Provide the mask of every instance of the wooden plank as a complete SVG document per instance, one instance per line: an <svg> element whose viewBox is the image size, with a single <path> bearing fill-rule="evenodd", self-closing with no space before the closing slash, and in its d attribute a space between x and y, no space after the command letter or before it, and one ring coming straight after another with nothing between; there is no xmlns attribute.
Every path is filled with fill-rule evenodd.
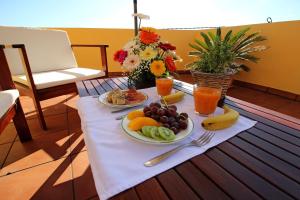
<svg viewBox="0 0 300 200"><path fill-rule="evenodd" d="M175 171L171 169L157 176L160 183L164 188L170 198L174 200L178 200L187 199L191 200L195 199L199 199L199 198L192 190L182 179Z"/></svg>
<svg viewBox="0 0 300 200"><path fill-rule="evenodd" d="M107 92L112 90L112 87L111 87L106 83L104 79L97 79L97 80L101 86L102 86L106 93Z"/></svg>
<svg viewBox="0 0 300 200"><path fill-rule="evenodd" d="M118 85L119 88L123 90L123 89L127 89L127 85L126 85L117 78L112 78L111 80L117 85Z"/></svg>
<svg viewBox="0 0 300 200"><path fill-rule="evenodd" d="M110 84L110 88L111 87L114 89L120 89L117 84L116 84L109 78L110 79L105 79L105 81L109 86Z"/></svg>
<svg viewBox="0 0 300 200"><path fill-rule="evenodd" d="M112 197L111 200L139 200L139 198L137 194L134 189L135 188L131 188L131 189L126 190L117 195Z"/></svg>
<svg viewBox="0 0 300 200"><path fill-rule="evenodd" d="M284 174L290 178L300 183L300 170L284 161L270 154L251 144L237 137L231 138L228 142L238 147L244 151L251 155L257 159L265 163Z"/></svg>
<svg viewBox="0 0 300 200"><path fill-rule="evenodd" d="M299 133L299 137L292 135L289 134L280 130L274 128L261 123L257 123L255 126L255 128L262 130L268 133L284 140L290 143L294 144L298 146L300 146L300 135Z"/></svg>
<svg viewBox="0 0 300 200"><path fill-rule="evenodd" d="M262 196L266 199L271 199L269 200L278 199L293 199L289 195L283 192L268 182L240 164L236 161L219 150L215 148L206 153L209 157L220 165L238 179L254 191Z"/></svg>
<svg viewBox="0 0 300 200"><path fill-rule="evenodd" d="M263 131L254 127L246 131L252 134L273 144L280 147L281 148L298 156L300 156L300 147L297 146L281 139L265 132L266 131Z"/></svg>
<svg viewBox="0 0 300 200"><path fill-rule="evenodd" d="M234 199L253 200L262 198L252 191L246 186L216 163L205 155L203 154L202 154L191 159L193 163L220 187L229 195Z"/></svg>
<svg viewBox="0 0 300 200"><path fill-rule="evenodd" d="M140 184L135 187L137 193L141 200L167 200L169 199L155 178L151 178Z"/></svg>
<svg viewBox="0 0 300 200"><path fill-rule="evenodd" d="M225 153L237 161L241 164L245 166L259 176L262 177L274 185L290 195L295 198L300 197L300 185L296 182L292 180L275 170L271 167L265 164L253 157L238 148L227 142L224 142L220 145L218 145L218 149Z"/></svg>
<svg viewBox="0 0 300 200"><path fill-rule="evenodd" d="M176 170L180 175L193 190L203 199L223 199L221 200L232 199L225 193L216 185L202 172L198 169L190 162L186 162L176 167Z"/></svg>
<svg viewBox="0 0 300 200"><path fill-rule="evenodd" d="M77 84L76 85L78 92L78 93L80 97L89 96L89 94L83 82L84 81L79 81L75 83Z"/></svg>
<svg viewBox="0 0 300 200"><path fill-rule="evenodd" d="M99 94L100 95L105 93L105 91L98 81L96 79L92 79L94 80L91 80L91 82L94 87Z"/></svg>
<svg viewBox="0 0 300 200"><path fill-rule="evenodd" d="M121 82L128 88L128 83L126 79L123 78L125 77L118 77L117 79Z"/></svg>
<svg viewBox="0 0 300 200"><path fill-rule="evenodd" d="M248 132L245 132L241 133L237 136L239 137L267 152L287 162L300 169L300 158L294 154L291 153L280 148L270 143L255 136Z"/></svg>
<svg viewBox="0 0 300 200"><path fill-rule="evenodd" d="M85 80L84 82L83 80L85 87L86 85L86 90L87 88L88 92L91 96L94 95L99 95L99 94L95 88L94 87L90 80Z"/></svg>

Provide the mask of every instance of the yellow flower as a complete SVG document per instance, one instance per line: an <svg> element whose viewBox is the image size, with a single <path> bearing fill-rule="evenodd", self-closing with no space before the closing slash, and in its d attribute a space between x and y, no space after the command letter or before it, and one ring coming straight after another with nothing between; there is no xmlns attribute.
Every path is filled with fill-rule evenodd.
<svg viewBox="0 0 300 200"><path fill-rule="evenodd" d="M162 75L166 70L166 68L164 62L161 60L154 60L151 64L150 66L150 70L154 75L158 77Z"/></svg>
<svg viewBox="0 0 300 200"><path fill-rule="evenodd" d="M141 30L144 31L154 33L156 32L156 29L151 27L142 27Z"/></svg>
<svg viewBox="0 0 300 200"><path fill-rule="evenodd" d="M156 57L157 53L157 51L150 47L147 47L144 51L140 52L140 55L141 59L145 60L149 60L155 57Z"/></svg>

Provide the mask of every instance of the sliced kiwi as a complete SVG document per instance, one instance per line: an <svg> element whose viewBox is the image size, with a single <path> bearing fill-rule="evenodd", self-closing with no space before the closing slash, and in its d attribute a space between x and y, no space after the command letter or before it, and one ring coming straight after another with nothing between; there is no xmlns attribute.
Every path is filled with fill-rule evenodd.
<svg viewBox="0 0 300 200"><path fill-rule="evenodd" d="M151 138L150 129L153 127L151 126L143 126L141 130L142 130L142 135L146 136L147 137Z"/></svg>
<svg viewBox="0 0 300 200"><path fill-rule="evenodd" d="M176 137L176 136L173 131L165 127L160 127L158 128L158 132L160 136L160 137L167 141L171 141L175 139Z"/></svg>
<svg viewBox="0 0 300 200"><path fill-rule="evenodd" d="M161 138L159 132L158 133L158 128L154 126L150 129L150 133L151 137L152 138L156 140L163 140L163 138Z"/></svg>

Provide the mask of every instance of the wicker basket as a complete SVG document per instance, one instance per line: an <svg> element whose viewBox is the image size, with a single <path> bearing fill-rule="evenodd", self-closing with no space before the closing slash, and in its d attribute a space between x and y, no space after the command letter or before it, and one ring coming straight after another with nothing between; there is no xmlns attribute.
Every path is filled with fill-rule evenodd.
<svg viewBox="0 0 300 200"><path fill-rule="evenodd" d="M216 74L200 72L200 71L191 70L191 73L195 83L205 83L212 86L222 86L222 91L221 98L222 100L225 96L227 91L231 84L234 73L226 74Z"/></svg>

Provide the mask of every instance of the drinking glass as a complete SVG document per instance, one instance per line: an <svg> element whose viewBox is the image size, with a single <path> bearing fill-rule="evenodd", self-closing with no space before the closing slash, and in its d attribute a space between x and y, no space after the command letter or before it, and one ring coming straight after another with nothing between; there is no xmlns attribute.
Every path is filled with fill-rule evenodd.
<svg viewBox="0 0 300 200"><path fill-rule="evenodd" d="M158 95L163 96L165 96L171 94L171 93L173 86L173 79L172 77L168 77L166 78L156 78L156 86Z"/></svg>
<svg viewBox="0 0 300 200"><path fill-rule="evenodd" d="M195 112L199 114L200 115L207 116L215 112L215 110L217 106L217 104L221 96L222 88L221 86L217 85L218 86L213 86L206 84L195 84L193 88L193 92L195 108Z"/></svg>

